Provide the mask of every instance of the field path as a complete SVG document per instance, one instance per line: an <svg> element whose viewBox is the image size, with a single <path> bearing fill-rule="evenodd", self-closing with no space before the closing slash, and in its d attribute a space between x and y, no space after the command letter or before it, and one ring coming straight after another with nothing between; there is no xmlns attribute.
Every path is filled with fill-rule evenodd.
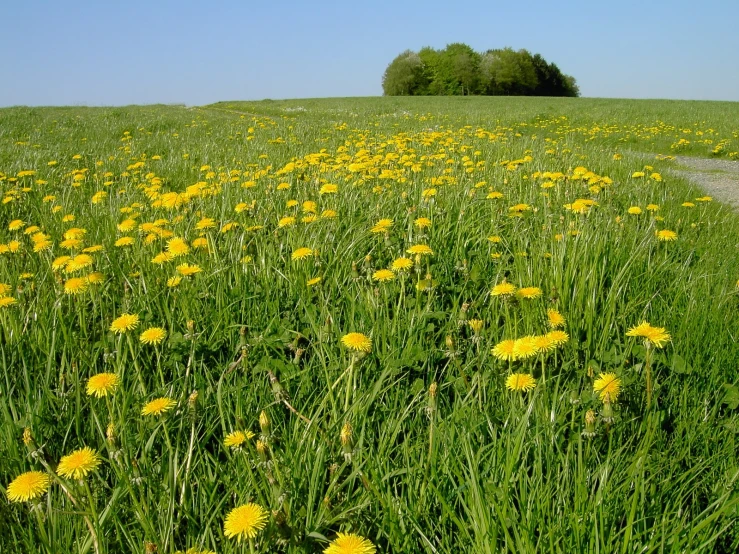
<svg viewBox="0 0 739 554"><path fill-rule="evenodd" d="M739 211L739 162L734 161L693 157L679 156L675 159L676 167L670 171L676 175L686 178L703 189L708 194L718 200L731 205Z"/></svg>

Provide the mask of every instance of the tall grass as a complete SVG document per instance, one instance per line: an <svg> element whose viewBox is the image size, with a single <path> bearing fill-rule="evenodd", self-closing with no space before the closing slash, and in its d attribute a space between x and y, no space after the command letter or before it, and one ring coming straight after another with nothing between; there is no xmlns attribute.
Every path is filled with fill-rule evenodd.
<svg viewBox="0 0 739 554"><path fill-rule="evenodd" d="M670 160L636 161L629 150L669 155L683 128L713 136L714 144L692 142L686 151L706 156L720 139L736 150L738 126L734 104L520 99L431 99L229 103L209 108L11 109L0 111L0 187L0 243L21 242L19 251L0 254L0 279L16 302L0 309L0 488L32 468L54 474L48 493L27 503L0 502L0 533L4 552L149 552L201 551L322 552L339 531L366 536L383 552L734 552L739 546L737 369L739 217L667 172ZM502 340L546 333L548 307L564 315L569 341L555 351L525 360L500 362L490 351ZM252 544L225 539L222 525L229 510L250 500L269 510L269 523ZM92 269L105 277L81 294L64 294L64 283L79 273L51 269L55 258L99 243ZM160 265L150 260L167 247L167 232L148 243L141 224L157 221L174 237L207 239L207 246ZM83 480L66 480L55 470L61 457L85 445L99 451L103 463ZM667 329L672 339L663 349L650 349L625 333L643 320ZM607 408L592 387L599 373L616 373L623 386L616 402ZM112 372L122 380L114 394L99 399L85 393L90 376ZM490 288L502 282L541 288L542 297L530 299L492 297ZM414 259L414 267L384 284L371 276L402 255ZM340 344L349 331L372 337L371 353L359 357ZM511 371L532 374L538 383L531 392L508 391L504 384ZM176 400L176 407L160 416L141 416L142 405L162 395ZM156 205L162 194L196 185L176 209ZM118 335L109 328L123 312L140 316L138 328ZM85 228L84 244L69 252L61 246L65 230ZM141 344L139 334L151 326L165 328L168 337L159 345ZM28 225L52 237L52 249L34 253ZM256 436L237 449L223 446L227 433L250 430ZM182 261L198 265L203 271L168 287ZM304 201L316 202L316 220L302 223ZM427 243L434 254L415 259L406 249ZM677 232L676 242L660 242L654 234L661 228ZM595 200L582 214L565 207L578 199ZM394 221L388 233L370 231L384 217ZM647 406L646 357L655 387ZM301 261L290 259L303 246L318 252ZM592 437L583 419L590 409L597 415ZM116 227L127 217L137 222L132 232ZM323 184L337 184L337 194L319 194ZM215 227L195 229L204 216L215 220ZM135 238L132 246L114 246L123 235ZM413 223L421 216L432 220L425 230ZM284 215L297 218L291 226L277 226ZM485 322L479 333L472 331L470 318ZM517 217L510 207L527 203ZM109 193L94 204L96 191ZM228 221L240 226L220 232Z"/></svg>

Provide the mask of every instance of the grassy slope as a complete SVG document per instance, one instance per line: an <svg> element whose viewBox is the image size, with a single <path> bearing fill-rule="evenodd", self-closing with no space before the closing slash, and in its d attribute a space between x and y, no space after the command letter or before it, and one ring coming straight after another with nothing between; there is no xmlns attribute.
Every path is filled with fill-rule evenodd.
<svg viewBox="0 0 739 554"><path fill-rule="evenodd" d="M630 150L669 154L681 128L715 130L714 140L737 138L739 105L724 103L482 98L384 99L225 102L200 110L165 107L90 109L13 109L0 111L0 170L8 175L34 168L49 184L1 207L2 243L12 239L6 224L16 217L43 227L57 241L66 227L59 216L70 211L88 231L87 244L103 243L109 253L95 263L109 280L83 303L58 294L48 256L3 257L0 280L22 288L19 312L3 311L1 485L34 465L18 441L22 428L29 425L51 461L85 443L112 457L103 440L108 408L84 396L84 379L98 371L128 368L134 355L145 376L146 396L130 381L116 397L112 417L120 434L120 461L107 460L94 483L98 504L113 503L101 529L112 550L141 548L143 540L158 542L161 552L198 543L229 553L233 545L221 542L220 527L226 510L250 497L279 512L285 526L271 526L264 550L318 551L321 536L352 528L389 552L610 551L734 551L739 543L737 519L736 409L725 403L725 385L736 380L739 358L736 345L738 260L728 255L739 243L739 218L718 204L680 205L702 194L681 180L650 181L630 178L645 162L612 155ZM150 170L165 179L165 190L179 190L204 178L199 166L246 170L249 163L274 166L258 187L223 186L219 196L196 200L171 229L192 241L199 215L268 226L268 234L212 236L218 256L193 255L206 271L184 289L166 288L170 270L150 265L158 245L122 251L112 246L123 206L150 203L137 186ZM362 187L340 180L340 196L319 197L313 179L338 177L313 166L286 176L269 176L292 159L324 148L334 157L340 147L385 155L389 138L402 132L421 156L447 149L458 184L442 187L432 205L420 195L447 165L440 162L377 195L371 188L384 182L370 179ZM498 340L544 331L543 307L557 306L567 318L571 342L546 361L550 377L527 396L511 395L502 385L509 368L489 355ZM428 268L438 287L432 295L395 283L376 290L367 276L417 242L428 242L435 251ZM271 466L252 465L220 446L224 434L243 424L257 432L256 415L267 409L277 434ZM543 198L534 171L571 172L579 164L614 180L587 217L566 212L561 205L591 194L584 184L568 180ZM669 329L674 341L655 359L656 402L645 410L644 349L624 332L643 318ZM604 409L593 393L588 369L617 372L624 384L613 424L599 423L595 439L582 436L584 411ZM172 337L156 354L105 333L112 319L124 311L141 314L147 323L167 327ZM288 199L315 200L340 212L337 222L272 233ZM345 414L343 373L349 360L337 340L349 330L373 334L373 354L360 363L351 409ZM0 532L22 552L41 541L25 507L3 505ZM78 188L69 187L68 170L100 160L123 192L95 206L88 199L104 180L91 177ZM545 295L534 308L490 299L490 286L503 280L542 287ZM140 403L156 394L174 395L184 408L163 426L139 419ZM47 526L59 546L68 548L87 532L79 517L52 510ZM298 410L317 423L309 427L274 401L265 371L276 372ZM320 250L319 266L291 263L290 252L304 245ZM338 432L346 420L355 429L352 461L343 456ZM381 217L394 218L396 232L386 241L366 231ZM644 215L628 220L627 207L660 204L661 224ZM654 241L654 226L677 230L679 241L663 245ZM194 455L185 504L177 502L189 451ZM507 217L508 207L521 201L538 208L520 219ZM473 177L464 172L463 155L490 162ZM193 388L200 392L198 418L188 417L185 399ZM486 321L479 340L459 321L474 316ZM432 230L419 236L411 222L421 214L433 218ZM255 198L258 212L235 217L233 206ZM54 216L40 198L51 191L65 210ZM246 342L249 356L234 373L225 370ZM495 162L522 158L530 152L532 160L511 171ZM488 186L506 193L502 204L484 199ZM306 289L304 280L319 273L325 278L319 290ZM141 153L149 155L144 170L126 170ZM264 192L284 179L294 184L289 192ZM184 339L189 318L201 333L195 341ZM129 487L134 458L144 484ZM433 411L427 390L434 381L440 386ZM704 156L711 145L690 144L689 153ZM243 246L257 263L242 271ZM37 274L33 287L18 278L23 270ZM122 151L124 131L132 133L131 152ZM142 207L142 222L163 214ZM499 248L486 241L491 233L503 237ZM447 335L453 336L455 357L448 357ZM469 192L481 180L489 183L473 197ZM538 364L521 366L540 378ZM478 126L499 136L475 136ZM57 489L52 502L65 502Z"/></svg>

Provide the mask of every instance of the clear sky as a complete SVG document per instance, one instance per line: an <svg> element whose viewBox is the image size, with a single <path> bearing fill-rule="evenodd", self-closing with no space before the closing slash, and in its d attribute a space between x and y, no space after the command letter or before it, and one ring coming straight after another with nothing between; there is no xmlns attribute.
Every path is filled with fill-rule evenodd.
<svg viewBox="0 0 739 554"><path fill-rule="evenodd" d="M583 96L739 100L739 0L652 0L522 1L466 0L458 2L435 0L252 1L124 0L67 1L2 0L3 29L0 33L0 105L109 105L159 103L203 104L223 100L381 95L381 73L400 51L428 46L442 48L450 42L466 42L478 51L506 46L528 49L559 65L561 70L576 77Z"/></svg>

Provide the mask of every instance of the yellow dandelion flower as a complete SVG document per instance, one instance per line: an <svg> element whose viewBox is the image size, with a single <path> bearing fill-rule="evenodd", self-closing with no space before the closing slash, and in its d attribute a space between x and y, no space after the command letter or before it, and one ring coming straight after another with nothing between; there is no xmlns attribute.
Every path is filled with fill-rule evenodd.
<svg viewBox="0 0 739 554"><path fill-rule="evenodd" d="M119 385L119 377L113 373L99 373L89 378L87 384L87 394L90 396L95 396L99 398L113 393Z"/></svg>
<svg viewBox="0 0 739 554"><path fill-rule="evenodd" d="M377 281L384 282L391 281L395 278L395 274L393 271L386 269L381 269L373 273L372 280Z"/></svg>
<svg viewBox="0 0 739 554"><path fill-rule="evenodd" d="M533 337L534 342L537 352L546 352L557 348L550 336L546 335L538 335Z"/></svg>
<svg viewBox="0 0 739 554"><path fill-rule="evenodd" d="M376 549L372 542L367 539L355 534L349 534L337 533L337 537L329 543L329 545L323 552L323 554L376 554Z"/></svg>
<svg viewBox="0 0 739 554"><path fill-rule="evenodd" d="M310 279L306 281L307 288L308 287L312 287L317 285L322 281L322 277L318 276Z"/></svg>
<svg viewBox="0 0 739 554"><path fill-rule="evenodd" d="M676 241L678 237L677 233L670 230L664 229L655 232L656 235L659 241Z"/></svg>
<svg viewBox="0 0 739 554"><path fill-rule="evenodd" d="M207 249L208 247L208 239L204 237L198 237L192 241L192 247L198 249Z"/></svg>
<svg viewBox="0 0 739 554"><path fill-rule="evenodd" d="M175 267L177 272L184 276L191 276L196 274L202 272L202 268L196 264L183 263Z"/></svg>
<svg viewBox="0 0 739 554"><path fill-rule="evenodd" d="M292 254L291 258L293 261L302 260L314 254L314 251L311 249L306 247L302 247L295 250Z"/></svg>
<svg viewBox="0 0 739 554"><path fill-rule="evenodd" d="M6 296L0 296L0 308L3 308L11 306L17 303L17 301L14 297Z"/></svg>
<svg viewBox="0 0 739 554"><path fill-rule="evenodd" d="M629 214L636 215L640 215L642 212L641 208L637 206L630 206L627 211Z"/></svg>
<svg viewBox="0 0 739 554"><path fill-rule="evenodd" d="M268 518L267 511L259 505L254 503L249 503L235 508L227 514L224 524L224 535L229 538L236 538L238 542L241 542L242 538L253 539L266 525Z"/></svg>
<svg viewBox="0 0 739 554"><path fill-rule="evenodd" d="M501 283L494 286L491 291L491 296L510 296L514 294L517 288L512 284L505 281Z"/></svg>
<svg viewBox="0 0 739 554"><path fill-rule="evenodd" d="M205 217L196 223L195 230L203 230L215 227L216 225L215 220L211 218Z"/></svg>
<svg viewBox="0 0 739 554"><path fill-rule="evenodd" d="M671 339L670 335L665 328L654 327L644 320L643 322L629 330L626 335L630 337L639 337L643 338L651 345L653 345L658 348L662 348Z"/></svg>
<svg viewBox="0 0 739 554"><path fill-rule="evenodd" d="M565 332L561 330L554 330L547 333L547 337L552 341L554 345L558 347L565 344L569 339L569 335Z"/></svg>
<svg viewBox="0 0 739 554"><path fill-rule="evenodd" d="M90 284L98 284L104 281L104 276L102 273L98 272L93 272L84 277L85 280Z"/></svg>
<svg viewBox="0 0 739 554"><path fill-rule="evenodd" d="M539 298L542 294L542 290L538 287L524 287L517 290L516 294L519 298L528 299L532 299Z"/></svg>
<svg viewBox="0 0 739 554"><path fill-rule="evenodd" d="M621 382L614 373L600 373L598 377L593 384L594 392L599 394L600 399L604 402L609 403L613 403L617 400L621 387Z"/></svg>
<svg viewBox="0 0 739 554"><path fill-rule="evenodd" d="M122 247L134 245L134 241L133 237L129 237L128 236L118 239L114 244L114 246L118 247Z"/></svg>
<svg viewBox="0 0 739 554"><path fill-rule="evenodd" d="M402 271L410 269L413 265L413 261L406 257L400 257L396 259L391 263L391 269L394 271Z"/></svg>
<svg viewBox="0 0 739 554"><path fill-rule="evenodd" d="M163 328L157 327L151 327L141 333L140 338L140 342L143 344L152 345L152 344L156 345L162 342L166 336L166 332Z"/></svg>
<svg viewBox="0 0 739 554"><path fill-rule="evenodd" d="M139 320L139 316L136 314L130 314L124 313L113 321L110 327L110 331L116 333L121 334L134 329L138 326Z"/></svg>
<svg viewBox="0 0 739 554"><path fill-rule="evenodd" d="M9 285L4 283L0 283L0 296L4 296L9 293L12 289L13 288Z"/></svg>
<svg viewBox="0 0 739 554"><path fill-rule="evenodd" d="M166 285L167 283L167 287L173 288L178 286L181 282L183 277L179 276L175 276L168 279Z"/></svg>
<svg viewBox="0 0 739 554"><path fill-rule="evenodd" d="M479 319L471 319L467 322L468 324L475 334L479 334L481 331L484 325L484 321Z"/></svg>
<svg viewBox="0 0 739 554"><path fill-rule="evenodd" d="M432 223L431 219L425 217L422 217L415 219L414 224L417 228L421 229L425 229L431 227Z"/></svg>
<svg viewBox="0 0 739 554"><path fill-rule="evenodd" d="M565 326L566 322L565 318L558 311L554 309L547 309L547 317L550 328L555 329Z"/></svg>
<svg viewBox="0 0 739 554"><path fill-rule="evenodd" d="M250 440L255 436L253 432L248 430L244 431L235 431L227 435L224 439L224 447L238 448L240 447L249 440Z"/></svg>
<svg viewBox="0 0 739 554"><path fill-rule="evenodd" d="M491 353L497 358L501 360L505 360L510 361L515 359L514 349L516 340L508 340L500 341L492 350Z"/></svg>
<svg viewBox="0 0 739 554"><path fill-rule="evenodd" d="M130 218L119 223L117 227L119 231L123 232L127 232L132 230L136 228L137 223L134 219Z"/></svg>
<svg viewBox="0 0 739 554"><path fill-rule="evenodd" d="M389 231L393 227L394 223L392 219L381 219L369 230L374 234L384 233Z"/></svg>
<svg viewBox="0 0 739 554"><path fill-rule="evenodd" d="M319 194L323 195L324 194L334 194L338 192L338 186L334 184L325 184L319 189Z"/></svg>
<svg viewBox="0 0 739 554"><path fill-rule="evenodd" d="M292 216L288 216L281 218L278 222L278 228L283 228L294 225L296 221L296 218Z"/></svg>
<svg viewBox="0 0 739 554"><path fill-rule="evenodd" d="M88 286L88 281L84 278L69 278L64 284L64 290L65 294L79 294L84 293Z"/></svg>
<svg viewBox="0 0 739 554"><path fill-rule="evenodd" d="M423 244L413 245L405 251L409 254L424 256L422 255L430 255L434 254L433 250L427 245Z"/></svg>
<svg viewBox="0 0 739 554"><path fill-rule="evenodd" d="M187 243L183 238L175 237L168 240L166 246L167 253L170 255L170 259L178 257L184 255L188 253L190 249Z"/></svg>
<svg viewBox="0 0 739 554"><path fill-rule="evenodd" d="M536 338L532 336L526 336L515 340L513 348L513 355L515 360L528 358L537 354L538 348Z"/></svg>
<svg viewBox="0 0 739 554"><path fill-rule="evenodd" d="M48 474L38 471L30 471L21 474L14 479L7 487L6 492L8 499L12 502L25 502L39 497L46 493L51 483L51 478Z"/></svg>
<svg viewBox="0 0 739 554"><path fill-rule="evenodd" d="M352 332L343 336L341 339L342 344L352 351L370 353L372 346L372 340L362 333Z"/></svg>
<svg viewBox="0 0 739 554"><path fill-rule="evenodd" d="M20 219L16 219L16 220L11 221L8 226L9 231L15 231L20 229L24 226L24 222Z"/></svg>
<svg viewBox="0 0 739 554"><path fill-rule="evenodd" d="M536 385L535 379L531 375L522 373L515 373L508 376L505 384L506 388L512 391L521 391L526 392L532 390Z"/></svg>
<svg viewBox="0 0 739 554"><path fill-rule="evenodd" d="M148 415L158 416L172 409L176 405L176 401L167 397L161 397L153 400L144 405L141 412L141 416L150 416Z"/></svg>
<svg viewBox="0 0 739 554"><path fill-rule="evenodd" d="M96 469L102 461L96 451L88 447L84 447L62 457L57 468L57 473L63 477L75 479L82 479L91 471Z"/></svg>

